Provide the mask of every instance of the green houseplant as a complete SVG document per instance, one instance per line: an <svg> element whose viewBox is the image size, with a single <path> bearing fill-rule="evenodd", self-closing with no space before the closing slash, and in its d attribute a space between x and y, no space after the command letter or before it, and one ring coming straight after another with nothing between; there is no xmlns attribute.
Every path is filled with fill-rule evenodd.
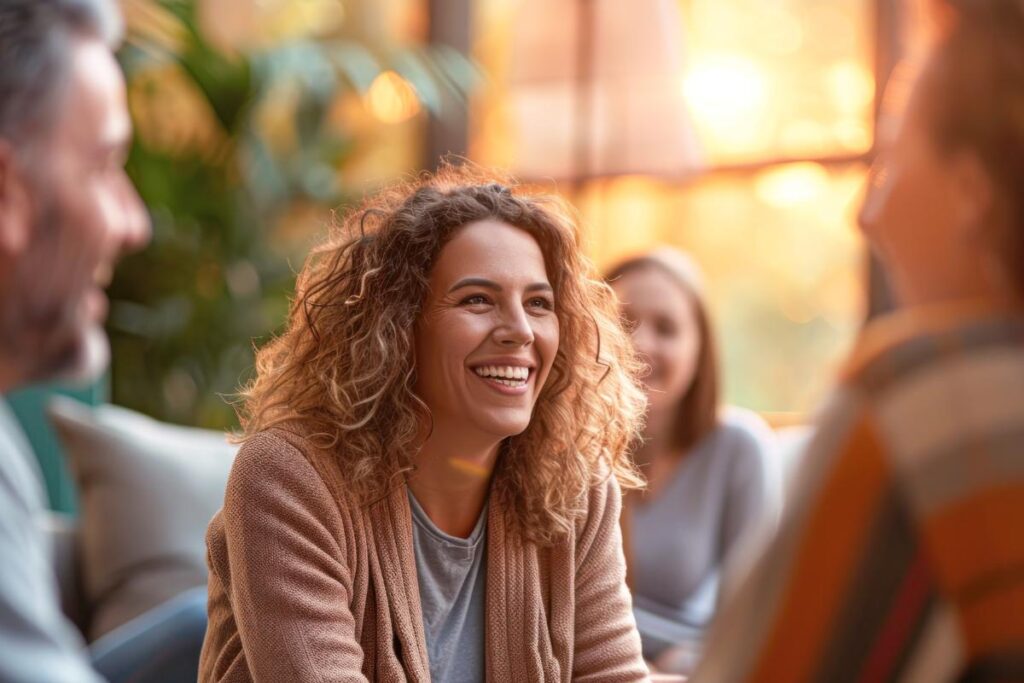
<svg viewBox="0 0 1024 683"><path fill-rule="evenodd" d="M108 324L113 356L111 383L113 401L163 420L214 428L229 428L236 423L228 398L251 373L254 343L267 336L284 320L288 295L310 235L361 188L350 189L340 179L347 163L359 153L361 140L338 124L338 108L360 102L384 73L427 110L438 110L441 99L462 101L478 77L474 65L447 47L393 46L371 35L294 36L240 49L218 45L203 27L200 0L138 0L126 4L130 37L120 56L128 78L137 133L127 167L153 217L153 242L143 251L125 258L110 287L111 311ZM303 239L288 238L282 226L298 224Z"/></svg>

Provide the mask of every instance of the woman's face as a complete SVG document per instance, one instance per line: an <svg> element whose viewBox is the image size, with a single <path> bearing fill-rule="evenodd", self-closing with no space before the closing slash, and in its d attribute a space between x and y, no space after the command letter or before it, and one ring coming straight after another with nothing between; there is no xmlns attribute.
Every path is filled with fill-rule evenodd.
<svg viewBox="0 0 1024 683"><path fill-rule="evenodd" d="M526 430L535 404L549 373L559 345L559 330L554 293L549 282L541 249L529 233L497 220L485 220L462 226L442 249L429 277L430 290L415 331L416 371L416 393L431 410L435 431L445 428L458 430L461 437L476 436L499 440Z"/></svg>
<svg viewBox="0 0 1024 683"><path fill-rule="evenodd" d="M644 382L651 410L665 409L678 404L691 385L696 374L700 345L700 334L697 315L692 297L686 292L667 274L656 267L648 266L628 271L611 284L621 303L624 316L633 326L632 337L637 350L651 369Z"/></svg>
<svg viewBox="0 0 1024 683"><path fill-rule="evenodd" d="M876 254L885 266L897 296L903 303L916 304L963 295L981 276L981 255L990 248L978 239L978 227L984 223L987 206L984 199L987 191L978 172L979 167L970 156L945 154L937 146L932 136L919 67L906 67L905 74L890 87L880 128L880 151L859 217L861 228ZM893 92L907 95L894 98Z"/></svg>

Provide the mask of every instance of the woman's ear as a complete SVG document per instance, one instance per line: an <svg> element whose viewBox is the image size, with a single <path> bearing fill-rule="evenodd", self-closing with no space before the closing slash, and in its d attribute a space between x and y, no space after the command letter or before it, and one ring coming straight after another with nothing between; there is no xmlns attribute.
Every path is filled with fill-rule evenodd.
<svg viewBox="0 0 1024 683"><path fill-rule="evenodd" d="M0 264L14 260L25 248L30 238L31 226L31 205L23 173L19 168L11 145L5 140L0 139Z"/></svg>
<svg viewBox="0 0 1024 683"><path fill-rule="evenodd" d="M959 232L958 237L961 243L984 247L988 250L996 246L992 242L992 231L999 226L994 224L1001 220L996 202L997 194L992 177L976 153L967 150L956 153L951 160L952 176L952 189L957 194L956 225Z"/></svg>
<svg viewBox="0 0 1024 683"><path fill-rule="evenodd" d="M981 267L982 275L995 291L1005 291L1011 278L1006 271L1005 263L1006 231L1011 230L1009 210L999 199L999 193L991 174L975 152L962 151L953 160L953 189L958 195L957 207L958 215L955 224L958 233L956 237L959 244L976 256Z"/></svg>

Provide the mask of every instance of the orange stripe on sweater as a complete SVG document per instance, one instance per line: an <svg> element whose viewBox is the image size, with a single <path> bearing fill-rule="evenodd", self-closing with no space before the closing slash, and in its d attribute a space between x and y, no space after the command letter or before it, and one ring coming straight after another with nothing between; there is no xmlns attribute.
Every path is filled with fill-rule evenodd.
<svg viewBox="0 0 1024 683"><path fill-rule="evenodd" d="M923 536L940 586L959 614L969 654L974 657L997 651L1006 645L1024 643L1024 484L1016 482L980 491L932 514L924 523Z"/></svg>
<svg viewBox="0 0 1024 683"><path fill-rule="evenodd" d="M926 546L936 567L937 579L948 594L958 594L981 578L1002 573L1012 568L1024 566L1024 481L979 491L931 514L924 522L923 533Z"/></svg>
<svg viewBox="0 0 1024 683"><path fill-rule="evenodd" d="M961 614L961 622L968 654L973 659L1007 650L1019 651L1024 643L1024 581L1019 580L1013 584L987 594L979 599L957 606Z"/></svg>
<svg viewBox="0 0 1024 683"><path fill-rule="evenodd" d="M877 510L888 479L888 472L873 425L864 419L854 428L805 522L805 526L775 620L749 681L800 683L813 674L830 633L833 620L845 602L846 592L864 549Z"/></svg>

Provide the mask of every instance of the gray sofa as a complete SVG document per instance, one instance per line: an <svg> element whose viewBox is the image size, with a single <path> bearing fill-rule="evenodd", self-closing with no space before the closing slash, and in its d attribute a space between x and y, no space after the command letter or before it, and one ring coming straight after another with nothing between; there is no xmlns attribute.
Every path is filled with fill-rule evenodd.
<svg viewBox="0 0 1024 683"><path fill-rule="evenodd" d="M61 440L77 489L80 509L77 518L53 512L43 522L54 541L54 568L59 583L63 610L91 643L177 596L206 585L205 530L209 520L220 506L226 481L236 448L220 433L165 424L116 406L91 407L61 396L50 405L49 416ZM5 405L0 400L0 428L13 435L18 446L29 449L28 440L18 436L20 429Z"/></svg>

